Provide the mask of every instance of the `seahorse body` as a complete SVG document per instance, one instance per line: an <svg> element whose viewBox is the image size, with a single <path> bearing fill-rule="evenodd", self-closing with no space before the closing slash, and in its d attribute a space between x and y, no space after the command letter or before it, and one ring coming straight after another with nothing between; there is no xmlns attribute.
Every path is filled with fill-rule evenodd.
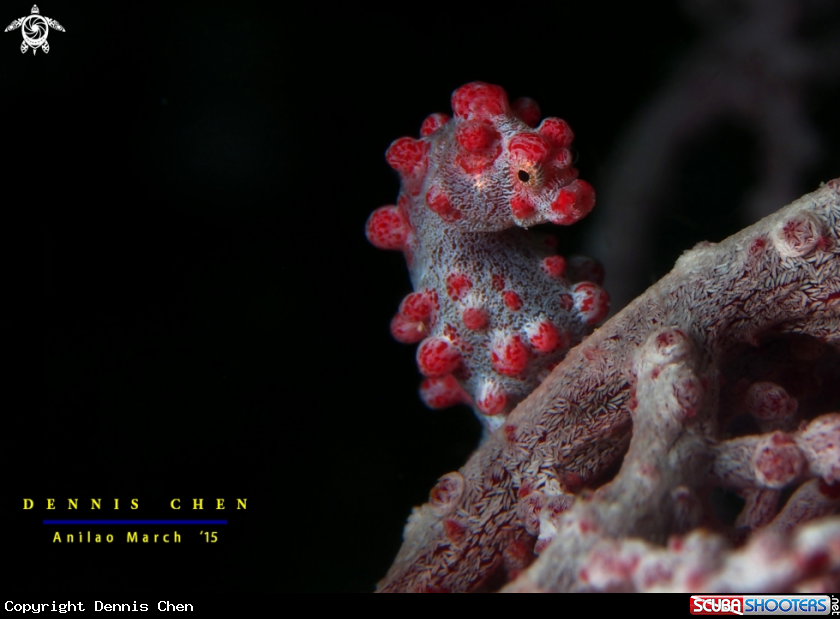
<svg viewBox="0 0 840 619"><path fill-rule="evenodd" d="M507 413L540 383L554 365L606 315L610 299L600 285L604 273L597 262L580 257L567 260L555 253L556 239L526 229L547 222L569 226L589 213L595 202L591 185L578 179L569 148L574 135L566 122L557 118L541 118L535 101L523 97L510 105L504 89L476 81L457 89L452 96L453 118L435 113L422 122L420 139L406 137L393 141L386 154L387 162L400 174L401 188L397 204L378 208L367 221L366 234L371 243L382 249L401 250L407 259L414 291L403 300L390 328L395 338L403 343L418 343L417 362L424 379L420 388L421 398L433 409L464 403L471 405L490 432L501 426Z"/></svg>

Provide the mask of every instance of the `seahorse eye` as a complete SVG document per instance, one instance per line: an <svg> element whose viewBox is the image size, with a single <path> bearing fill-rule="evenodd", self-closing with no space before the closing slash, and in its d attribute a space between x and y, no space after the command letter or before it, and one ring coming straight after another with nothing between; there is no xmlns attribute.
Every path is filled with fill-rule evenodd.
<svg viewBox="0 0 840 619"><path fill-rule="evenodd" d="M543 183L543 174L539 167L529 162L521 162L513 168L515 178L524 185L531 188L537 188Z"/></svg>

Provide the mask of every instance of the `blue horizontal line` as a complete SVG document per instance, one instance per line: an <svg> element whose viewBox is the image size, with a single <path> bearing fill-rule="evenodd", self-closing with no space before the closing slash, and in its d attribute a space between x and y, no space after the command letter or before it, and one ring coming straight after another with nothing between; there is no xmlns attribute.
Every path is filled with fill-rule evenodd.
<svg viewBox="0 0 840 619"><path fill-rule="evenodd" d="M43 520L43 525L226 525L228 520Z"/></svg>

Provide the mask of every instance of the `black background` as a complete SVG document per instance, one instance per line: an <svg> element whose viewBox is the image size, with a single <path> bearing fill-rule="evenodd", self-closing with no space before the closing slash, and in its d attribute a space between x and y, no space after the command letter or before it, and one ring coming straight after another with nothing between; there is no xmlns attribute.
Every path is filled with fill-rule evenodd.
<svg viewBox="0 0 840 619"><path fill-rule="evenodd" d="M382 157L391 140L416 133L426 114L448 110L452 90L473 79L501 84L512 97L533 96L546 114L564 117L576 131L577 166L598 191L606 160L622 132L669 77L677 74L699 32L675 2L507 4L498 11L396 3L386 10L356 5L270 5L247 2L149 3L54 2L38 6L68 30L49 34L50 54L20 54L21 31L0 34L3 232L5 332L2 519L15 570L10 596L26 591L31 602L65 595L116 602L151 601L156 593L191 602L293 591L370 591L391 563L410 507L424 501L438 476L461 466L479 438L478 424L466 408L431 412L418 401L414 348L392 341L387 324L410 285L401 255L376 250L364 239L364 223L371 210L395 200L399 182ZM174 498L248 497L248 513L234 515L218 547L54 547L39 522L45 512L21 514L23 498L139 498L149 510ZM730 216L717 227L691 202L692 188L702 186L709 200L731 205L753 173L749 157L738 157L742 134L722 128L710 148L725 163L681 170L671 200L689 205L674 234L677 246L650 268L652 277L665 274L679 253L701 239L719 240L747 223ZM840 91L835 82L812 93L812 113L825 131L829 153L802 181L804 193L840 171L836 114ZM598 217L561 232L561 253L572 253ZM30 13L30 4L5 2L3 24ZM838 12L829 10L808 27L837 31Z"/></svg>

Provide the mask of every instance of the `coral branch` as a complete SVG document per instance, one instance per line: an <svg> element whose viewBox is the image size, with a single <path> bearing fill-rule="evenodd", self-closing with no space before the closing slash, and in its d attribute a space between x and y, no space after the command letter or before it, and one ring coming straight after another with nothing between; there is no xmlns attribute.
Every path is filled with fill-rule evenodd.
<svg viewBox="0 0 840 619"><path fill-rule="evenodd" d="M824 482L831 482L829 467L839 464L833 449L838 439L838 414L820 416L793 437L779 432L758 436L749 436L714 445L716 398L704 392L702 377L696 373L702 362L684 332L671 328L652 333L642 348L637 363L637 407L633 414L633 436L619 476L561 516L556 523L557 537L532 567L509 588L513 591L592 591L711 590L770 591L793 588L797 584L840 567L840 519L814 528L790 544L780 533L783 529L773 525L738 552L729 552L723 538L695 531L684 538L677 535L709 522L697 489L702 489L710 476L741 488L783 488L807 474L822 476ZM840 500L821 491L818 482L809 482L791 501L801 522L835 511ZM665 542L671 534L667 551L648 542ZM805 500L805 495L821 497L816 502Z"/></svg>
<svg viewBox="0 0 840 619"><path fill-rule="evenodd" d="M653 232L657 223L674 215L666 210L674 203L673 182L687 153L730 120L755 143L756 154L749 158L749 181L743 185L745 192L739 210L743 222L753 223L797 195L808 172L827 157L829 140L816 124L811 101L824 85L835 83L840 72L840 40L835 33L805 26L809 23L836 20L836 4L824 2L807 3L800 0L738 0L723 3L704 0L682 0L681 4L698 37L668 76L663 76L661 87L641 108L606 161L599 196L599 223L590 229L585 250L603 261L610 276L607 285L616 308L625 307L649 282L643 279L652 267L658 244ZM699 210L694 225L701 226L705 211ZM693 169L693 175L705 179L703 172ZM713 158L717 166L726 165L718 158ZM737 13L737 20L723 17Z"/></svg>
<svg viewBox="0 0 840 619"><path fill-rule="evenodd" d="M735 550L728 548L723 538L703 530L697 530L682 538L673 538L668 546L664 547L637 539L596 538L583 533L571 544L565 546L565 552L573 553L560 558L552 549L545 559L565 565L576 563L583 565L578 572L580 578L566 587L557 586L562 582L540 557L527 574L506 588L506 592L593 591L759 593L790 591L832 593L836 591L840 566L840 518L835 517L803 526L790 538L771 531L760 531L742 548Z"/></svg>
<svg viewBox="0 0 840 619"><path fill-rule="evenodd" d="M787 588L835 571L840 530L836 520L801 528L791 540L779 536L801 523L836 512L840 386L840 178L720 243L704 243L681 256L671 273L572 350L537 389L519 405L458 473L447 474L432 492L432 502L415 509L406 526L403 545L379 591L491 591L517 578L514 590L650 589ZM724 580L741 560L758 556L774 558L754 580ZM734 490L743 496L736 513L727 517L725 497ZM833 545L827 558L814 555L814 539ZM697 556L689 559L685 550L658 548L670 537ZM744 549L729 552L726 545L750 538ZM751 534L752 529L767 524L765 535ZM719 532L714 534L694 530L701 525ZM535 550L541 556L529 569Z"/></svg>

